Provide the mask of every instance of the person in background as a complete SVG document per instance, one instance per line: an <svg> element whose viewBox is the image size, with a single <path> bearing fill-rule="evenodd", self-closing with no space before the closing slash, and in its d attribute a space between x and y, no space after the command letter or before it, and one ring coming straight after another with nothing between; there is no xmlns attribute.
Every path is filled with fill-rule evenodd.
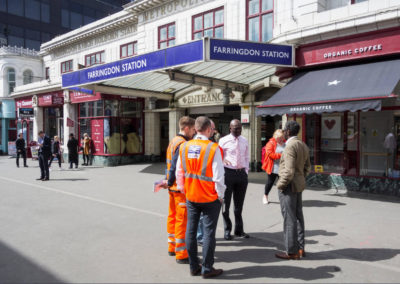
<svg viewBox="0 0 400 284"><path fill-rule="evenodd" d="M267 172L268 176L267 177L267 182L265 186L265 190L263 198L263 204L268 204L269 202L268 195L275 181L278 176L279 164L281 156L285 146L284 141L284 134L281 129L277 129L274 133L272 138L269 141L263 148L262 169Z"/></svg>
<svg viewBox="0 0 400 284"><path fill-rule="evenodd" d="M38 135L39 135L38 139L38 143L39 147L38 156L39 164L41 172L41 177L36 180L48 181L49 179L49 172L48 161L51 155L51 140L43 131L39 131Z"/></svg>
<svg viewBox="0 0 400 284"><path fill-rule="evenodd" d="M167 149L167 153L166 157L167 163L167 181L166 181L169 193L169 212L167 222L168 244L168 255L175 256L177 264L188 264L189 262L185 239L187 223L187 217L186 198L184 193L177 189L176 178L175 171L176 173L176 165L179 155L179 151L180 147L183 143L192 139L195 134L195 127L194 129L195 120L187 116L182 116L179 121L180 132L171 140Z"/></svg>
<svg viewBox="0 0 400 284"><path fill-rule="evenodd" d="M57 158L60 170L62 169L61 164L61 152L60 141L58 136L54 136L54 141L52 145L52 155L50 159L48 167L51 168L52 160L53 162L54 158Z"/></svg>
<svg viewBox="0 0 400 284"><path fill-rule="evenodd" d="M219 143L219 141L221 137L221 135L218 129L215 128L215 132L213 136L214 137L214 141L217 143Z"/></svg>
<svg viewBox="0 0 400 284"><path fill-rule="evenodd" d="M193 140L185 142L180 148L176 171L177 189L185 191L187 211L187 220L186 243L189 256L190 273L193 277L201 273L203 278L215 277L223 273L222 269L213 268L216 243L215 236L219 213L222 205L225 190L224 175L224 169L220 150L217 143L210 142L209 137L212 135L211 120L204 116L199 116L195 122L195 129L197 133ZM196 237L199 219L201 214L203 215L204 232L202 254L202 265L199 264L197 241Z"/></svg>
<svg viewBox="0 0 400 284"><path fill-rule="evenodd" d="M90 139L88 134L84 132L82 144L83 151L83 159L84 163L81 165L85 166L88 166L90 161L91 149L91 139Z"/></svg>
<svg viewBox="0 0 400 284"><path fill-rule="evenodd" d="M68 155L70 166L69 168L71 169L73 168L73 164L75 164L75 168L78 168L78 164L79 156L78 157L79 145L78 140L74 138L74 134L72 132L69 136L69 140L67 144L68 151Z"/></svg>
<svg viewBox="0 0 400 284"><path fill-rule="evenodd" d="M308 146L297 137L301 126L295 121L288 121L285 126L284 131L286 142L286 146L281 157L279 168L279 177L277 185L283 220L283 227L284 243L286 251L281 253L276 253L275 256L281 259L298 259L305 256L305 239L304 234L305 230L302 206L302 194L306 185L305 177L311 172L311 166Z"/></svg>
<svg viewBox="0 0 400 284"><path fill-rule="evenodd" d="M90 140L90 157L89 155L90 160L89 165L91 166L93 162L94 157L94 153L96 153L96 146L93 139L90 137L89 136Z"/></svg>
<svg viewBox="0 0 400 284"><path fill-rule="evenodd" d="M19 159L20 155L22 156L24 163L24 167L28 167L27 164L26 154L25 141L21 132L18 136L18 138L15 143L16 145L17 154L16 159L16 164L18 168L19 166Z"/></svg>
<svg viewBox="0 0 400 284"><path fill-rule="evenodd" d="M231 233L232 227L232 223L229 217L229 212L232 196L233 194L235 225L234 233L236 237L249 238L249 235L244 232L242 215L242 211L246 192L248 183L249 159L249 149L247 139L241 136L242 128L241 122L235 118L230 124L230 134L220 139L219 144L223 151L225 174L225 183L227 187L224 200L224 208L222 213L224 222L224 237L227 241L232 239Z"/></svg>

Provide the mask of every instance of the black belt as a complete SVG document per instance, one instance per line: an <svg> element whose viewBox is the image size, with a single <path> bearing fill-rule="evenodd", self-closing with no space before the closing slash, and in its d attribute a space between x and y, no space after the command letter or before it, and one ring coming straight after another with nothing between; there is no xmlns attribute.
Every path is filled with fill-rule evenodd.
<svg viewBox="0 0 400 284"><path fill-rule="evenodd" d="M233 169L225 167L224 168L225 170L235 172L243 172L241 171L246 172L246 169L244 168L237 169Z"/></svg>

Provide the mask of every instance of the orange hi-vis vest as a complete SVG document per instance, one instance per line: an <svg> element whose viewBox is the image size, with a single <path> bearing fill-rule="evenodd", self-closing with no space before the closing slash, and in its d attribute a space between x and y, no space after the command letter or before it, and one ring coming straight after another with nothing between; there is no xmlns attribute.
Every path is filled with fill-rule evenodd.
<svg viewBox="0 0 400 284"><path fill-rule="evenodd" d="M171 140L167 149L166 157L167 167L167 173L166 177L168 181L169 178L169 172L171 167L172 159L176 150L182 143L186 142L186 139L181 136L177 135L179 136L176 136ZM178 192L176 181L175 181L173 185L169 188L169 190Z"/></svg>
<svg viewBox="0 0 400 284"><path fill-rule="evenodd" d="M201 203L205 203L212 202L218 199L218 195L215 189L215 184L212 179L213 177L212 165L215 153L219 148L217 143L214 143L208 140L195 139L184 143L180 148L180 156L185 178L184 187L186 199L192 202Z"/></svg>

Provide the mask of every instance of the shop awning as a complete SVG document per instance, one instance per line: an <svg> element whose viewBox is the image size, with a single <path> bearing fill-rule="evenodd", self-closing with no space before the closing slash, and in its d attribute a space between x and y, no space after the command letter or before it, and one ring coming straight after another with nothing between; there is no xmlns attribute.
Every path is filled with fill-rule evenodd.
<svg viewBox="0 0 400 284"><path fill-rule="evenodd" d="M202 39L113 62L84 69L62 75L62 87L67 89L82 88L104 92L108 89L123 88L138 91L144 91L150 94L173 94L192 85L198 85L219 88L229 88L233 90L245 92L249 89L250 84L274 74L274 66L294 66L293 46L262 43L255 42L206 38Z"/></svg>
<svg viewBox="0 0 400 284"><path fill-rule="evenodd" d="M381 110L381 99L395 97L399 90L400 70L400 60L385 61L319 70L297 73L289 83L268 100L258 107L256 111L257 116L269 116L288 114L304 114L330 112Z"/></svg>

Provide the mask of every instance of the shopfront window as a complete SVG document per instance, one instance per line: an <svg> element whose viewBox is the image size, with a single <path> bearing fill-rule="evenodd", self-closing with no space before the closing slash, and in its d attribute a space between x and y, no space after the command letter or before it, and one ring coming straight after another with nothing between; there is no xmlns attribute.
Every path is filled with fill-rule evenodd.
<svg viewBox="0 0 400 284"><path fill-rule="evenodd" d="M44 131L51 139L55 136L60 136L58 132L58 120L62 118L63 116L63 108L61 107L45 107L44 110Z"/></svg>
<svg viewBox="0 0 400 284"><path fill-rule="evenodd" d="M79 104L80 137L84 133L88 133L93 139L96 149L97 154L119 155L143 153L143 99L133 100L105 99L93 102L88 102ZM102 112L100 109L104 109Z"/></svg>
<svg viewBox="0 0 400 284"><path fill-rule="evenodd" d="M273 19L273 0L247 0L247 39L253 41L266 42L272 39Z"/></svg>
<svg viewBox="0 0 400 284"><path fill-rule="evenodd" d="M158 48L164 48L175 45L175 23L169 23L169 24L162 26L158 28Z"/></svg>
<svg viewBox="0 0 400 284"><path fill-rule="evenodd" d="M192 21L192 39L199 39L206 36L210 37L219 38L224 38L224 8L222 7L214 10L209 11L193 16Z"/></svg>

